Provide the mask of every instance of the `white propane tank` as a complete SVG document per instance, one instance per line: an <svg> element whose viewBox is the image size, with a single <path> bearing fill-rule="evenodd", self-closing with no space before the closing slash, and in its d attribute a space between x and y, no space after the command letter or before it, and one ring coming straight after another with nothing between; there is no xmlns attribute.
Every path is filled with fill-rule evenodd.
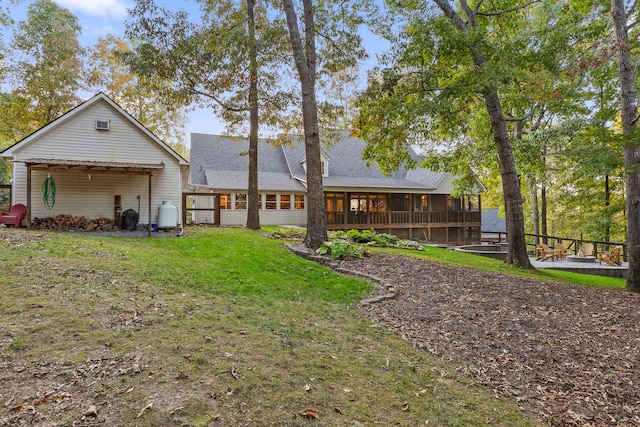
<svg viewBox="0 0 640 427"><path fill-rule="evenodd" d="M173 205L171 201L163 201L158 209L157 228L160 229L175 229L177 226L177 218L178 213L177 208Z"/></svg>

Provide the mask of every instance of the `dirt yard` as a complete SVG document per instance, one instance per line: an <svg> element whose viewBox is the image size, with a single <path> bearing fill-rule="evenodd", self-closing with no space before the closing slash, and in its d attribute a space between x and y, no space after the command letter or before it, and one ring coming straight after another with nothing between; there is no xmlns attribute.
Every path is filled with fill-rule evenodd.
<svg viewBox="0 0 640 427"><path fill-rule="evenodd" d="M553 425L608 426L640 426L640 296L620 290L616 291L549 283L422 261L414 258L376 253L369 257L335 262L338 266L378 277L397 288L397 298L364 307L365 312L373 321L391 329L420 348L456 367L458 372L469 375L496 392L514 398L524 411L533 412Z"/></svg>

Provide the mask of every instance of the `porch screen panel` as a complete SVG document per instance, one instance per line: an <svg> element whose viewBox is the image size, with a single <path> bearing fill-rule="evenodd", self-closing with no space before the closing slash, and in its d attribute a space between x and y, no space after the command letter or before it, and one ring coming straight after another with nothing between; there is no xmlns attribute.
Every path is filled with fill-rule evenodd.
<svg viewBox="0 0 640 427"><path fill-rule="evenodd" d="M340 224L344 223L344 193L326 193L327 224Z"/></svg>

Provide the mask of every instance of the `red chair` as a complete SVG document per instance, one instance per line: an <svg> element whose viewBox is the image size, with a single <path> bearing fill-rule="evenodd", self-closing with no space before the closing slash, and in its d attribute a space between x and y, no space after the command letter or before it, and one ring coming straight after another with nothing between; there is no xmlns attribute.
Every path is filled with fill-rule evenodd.
<svg viewBox="0 0 640 427"><path fill-rule="evenodd" d="M0 224L13 225L17 228L21 227L21 223L25 216L27 209L26 205L18 204L11 206L10 210L9 215L5 215L0 211Z"/></svg>

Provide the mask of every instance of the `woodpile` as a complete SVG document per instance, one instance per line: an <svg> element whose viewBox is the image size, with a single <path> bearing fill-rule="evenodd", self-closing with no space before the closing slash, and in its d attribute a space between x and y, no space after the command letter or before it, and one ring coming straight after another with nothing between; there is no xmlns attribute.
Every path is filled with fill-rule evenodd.
<svg viewBox="0 0 640 427"><path fill-rule="evenodd" d="M114 226L113 220L109 218L104 218L90 219L82 216L78 217L69 215L58 215L54 217L38 218L33 218L32 225L34 229L58 231L109 231L113 230Z"/></svg>

